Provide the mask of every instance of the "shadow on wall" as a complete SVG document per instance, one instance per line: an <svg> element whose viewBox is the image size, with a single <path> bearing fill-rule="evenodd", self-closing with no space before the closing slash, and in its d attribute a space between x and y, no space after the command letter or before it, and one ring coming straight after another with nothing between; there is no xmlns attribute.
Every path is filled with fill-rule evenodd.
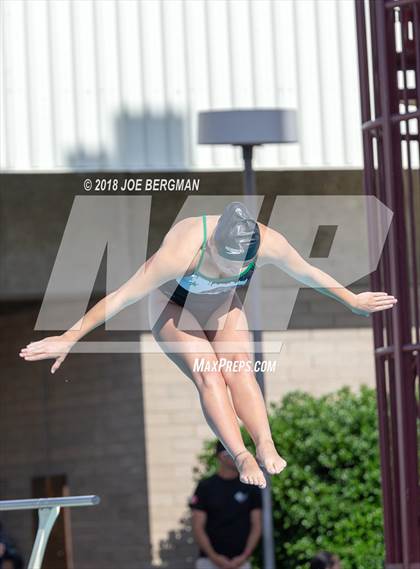
<svg viewBox="0 0 420 569"><path fill-rule="evenodd" d="M159 567L170 569L192 569L197 555L197 547L193 538L191 524L191 516L187 514L180 519L178 530L173 530L168 533L168 537L164 540L161 540L159 546L159 553L162 563Z"/></svg>
<svg viewBox="0 0 420 569"><path fill-rule="evenodd" d="M99 124L98 145L98 151L87 151L83 146L70 151L67 157L67 163L73 170L88 169L94 170L109 169L132 169L136 170L149 169L185 169L187 165L187 155L185 129L186 123L183 117L170 112L160 115L149 112L140 115L132 114L125 110L114 117L110 135L106 131L107 126L105 122Z"/></svg>

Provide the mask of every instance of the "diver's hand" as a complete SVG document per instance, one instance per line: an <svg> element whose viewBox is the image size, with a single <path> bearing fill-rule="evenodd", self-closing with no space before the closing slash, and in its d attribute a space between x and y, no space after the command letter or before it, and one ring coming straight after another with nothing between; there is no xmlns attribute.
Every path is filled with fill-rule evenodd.
<svg viewBox="0 0 420 569"><path fill-rule="evenodd" d="M364 292L359 294L355 295L355 299L351 309L353 313L368 317L371 313L389 309L393 307L398 302L395 297L384 292Z"/></svg>
<svg viewBox="0 0 420 569"><path fill-rule="evenodd" d="M19 356L28 361L36 361L46 359L54 359L55 361L51 368L51 373L54 373L59 368L74 344L75 342L69 339L64 334L60 336L47 337L39 341L29 343L26 347L21 349Z"/></svg>

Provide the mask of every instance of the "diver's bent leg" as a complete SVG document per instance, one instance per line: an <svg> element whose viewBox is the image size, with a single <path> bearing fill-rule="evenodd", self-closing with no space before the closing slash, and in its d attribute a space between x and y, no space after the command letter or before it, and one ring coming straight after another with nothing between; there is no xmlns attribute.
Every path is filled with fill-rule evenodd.
<svg viewBox="0 0 420 569"><path fill-rule="evenodd" d="M259 385L253 372L244 370L236 372L223 370L224 381L230 390L234 407L238 416L244 424L255 444L258 445L268 440L273 440L267 415L266 405ZM249 360L248 354L227 354L223 357L233 362L232 369L237 362L241 363L241 360Z"/></svg>
<svg viewBox="0 0 420 569"><path fill-rule="evenodd" d="M270 474L280 473L286 465L286 461L278 454L273 441L269 424L265 402L260 388L252 370L248 371L247 367L252 360L252 344L246 316L240 299L236 296L226 315L215 315L211 328L214 332L210 332L210 340L219 359L225 358L231 365L226 365L222 370L226 384L229 388L236 413L251 436L256 446L257 458ZM233 343L242 345L242 353L224 353L223 347Z"/></svg>
<svg viewBox="0 0 420 569"><path fill-rule="evenodd" d="M204 332L200 330L197 322L192 322L191 331L179 330L176 326L181 308L173 303L168 303L158 318L154 320L152 331L155 338L167 355L194 383L198 391L203 413L213 433L221 440L229 454L234 458L241 453L236 463L243 482L264 487L266 483L264 475L258 466L252 454L247 451L243 441L236 415L230 401L223 375L219 372L194 371L194 361L198 358L203 358L208 362L218 364L218 360ZM197 353L174 353L169 351L167 347L176 342L181 346L194 344L197 348ZM204 346L201 352L200 345ZM192 315L188 316L193 319Z"/></svg>
<svg viewBox="0 0 420 569"><path fill-rule="evenodd" d="M272 437L267 415L267 412L263 396L254 374L250 372L224 373L224 379L230 390L234 406L237 414L245 426L252 438L256 446L256 451L258 460L267 470L271 474L277 474L286 467L286 462L277 453ZM230 358L236 361L242 356L238 355Z"/></svg>

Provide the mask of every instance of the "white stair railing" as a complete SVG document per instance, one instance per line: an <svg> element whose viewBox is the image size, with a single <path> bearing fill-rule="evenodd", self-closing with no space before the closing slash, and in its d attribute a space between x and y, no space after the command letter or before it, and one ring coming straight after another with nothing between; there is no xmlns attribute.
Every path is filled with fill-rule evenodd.
<svg viewBox="0 0 420 569"><path fill-rule="evenodd" d="M88 496L74 496L50 498L15 500L0 501L0 511L8 511L38 509L39 524L28 567L28 569L41 569L43 559L49 536L62 507L77 507L97 505L100 501L100 497L93 495Z"/></svg>

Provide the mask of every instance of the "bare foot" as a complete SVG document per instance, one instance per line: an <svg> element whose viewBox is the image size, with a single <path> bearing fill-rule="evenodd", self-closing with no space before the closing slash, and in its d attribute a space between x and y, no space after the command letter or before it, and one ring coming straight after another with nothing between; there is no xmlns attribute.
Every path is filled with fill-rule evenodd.
<svg viewBox="0 0 420 569"><path fill-rule="evenodd" d="M240 480L244 483L258 486L261 488L266 488L266 481L263 473L259 467L254 457L250 451L244 450L236 455L234 459L235 464L239 472L240 476Z"/></svg>
<svg viewBox="0 0 420 569"><path fill-rule="evenodd" d="M265 440L260 443L256 445L256 458L260 466L264 467L268 473L273 474L278 474L285 468L287 464L285 460L277 453L273 440Z"/></svg>

